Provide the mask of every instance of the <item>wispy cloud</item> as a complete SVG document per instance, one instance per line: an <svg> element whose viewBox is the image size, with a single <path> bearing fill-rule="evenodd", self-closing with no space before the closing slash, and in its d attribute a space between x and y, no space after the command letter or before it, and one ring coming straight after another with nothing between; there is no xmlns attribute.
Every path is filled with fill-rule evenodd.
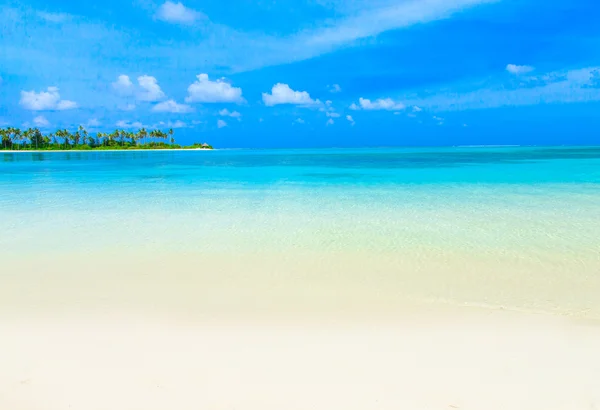
<svg viewBox="0 0 600 410"><path fill-rule="evenodd" d="M448 18L454 14L468 8L485 3L491 3L498 0L410 0L402 2L390 1L379 7L373 8L370 2L363 2L364 8L355 15L351 16L332 26L301 34L298 38L305 46L314 47L328 47L346 44L355 40L376 35L386 31L408 27L416 24L420 24Z"/></svg>
<svg viewBox="0 0 600 410"><path fill-rule="evenodd" d="M524 78L516 87L511 84L499 83L492 87L462 92L445 92L425 97L408 100L408 103L436 110L458 110L492 108L506 106L521 106L541 104L564 103L574 103L594 101L600 101L600 67L589 67L577 69L550 72L540 76ZM459 88L465 88L464 84Z"/></svg>
<svg viewBox="0 0 600 410"><path fill-rule="evenodd" d="M500 0L408 0L400 2L396 0L379 0L374 7L373 1L357 0L351 12L345 15L341 14L333 21L317 21L311 29L293 30L294 34L279 36L244 31L211 22L208 16L201 15L203 39L193 45L182 44L175 50L172 46L153 48L154 55L171 59L175 54L182 60L196 60L196 56L200 54L211 55L211 62L217 65L230 67L232 71L240 72L270 66L304 60L328 53L364 38L372 37L384 32L449 18L462 11L482 4L493 3ZM187 25L194 21L190 19L184 19Z"/></svg>
<svg viewBox="0 0 600 410"><path fill-rule="evenodd" d="M191 106L184 104L180 104L175 101L171 99L157 104L152 108L152 112L157 112L180 113L189 113L193 111L193 109Z"/></svg>
<svg viewBox="0 0 600 410"><path fill-rule="evenodd" d="M151 128L161 129L168 128L186 128L188 124L180 120L178 120L174 122L170 121L164 122L162 121L158 123L153 125Z"/></svg>
<svg viewBox="0 0 600 410"><path fill-rule="evenodd" d="M521 65L509 64L506 66L506 70L510 73L516 75L526 74L532 72L534 69L534 67L526 65Z"/></svg>
<svg viewBox="0 0 600 410"><path fill-rule="evenodd" d="M129 104L121 105L118 108L118 109L124 111L132 111L136 109L136 105L131 103L127 103Z"/></svg>
<svg viewBox="0 0 600 410"><path fill-rule="evenodd" d="M60 25L48 24L25 25L17 22L27 21L38 12L31 9L13 10L0 13L0 26L8 28L10 35L0 42L7 65L3 67L24 75L38 75L52 72L81 83L109 77L122 67L124 61L145 61L148 67L156 67L155 76L171 75L175 66L180 74L195 71L211 72L218 67L220 72L239 72L313 58L351 44L356 40L377 35L385 31L404 28L451 17L455 14L475 6L497 0L381 0L375 2L364 0L355 0L351 2L335 2L336 20L316 20L308 30L290 23L288 35L272 35L254 31L248 32L211 21L209 17L179 2L167 1L153 11L158 19L179 24L194 25L196 37L192 41L176 36L164 42L140 42L140 33L133 27L119 26L98 20L65 18L58 13L46 12L46 18L62 21ZM102 64L98 64L98 49L104 50ZM203 55L211 58L197 58Z"/></svg>
<svg viewBox="0 0 600 410"><path fill-rule="evenodd" d="M41 11L37 12L38 18L39 17L48 22L55 23L62 23L72 19L70 18L74 17L69 14L65 13L61 13L49 12L48 12Z"/></svg>
<svg viewBox="0 0 600 410"><path fill-rule="evenodd" d="M241 114L239 112L235 111L231 112L227 109L223 109L219 111L219 115L221 116L225 116L239 119L241 116Z"/></svg>
<svg viewBox="0 0 600 410"><path fill-rule="evenodd" d="M342 90L339 84L335 84L328 86L328 88L329 92L334 93L338 93L342 91Z"/></svg>
<svg viewBox="0 0 600 410"><path fill-rule="evenodd" d="M133 122L126 120L119 120L121 121L117 121L115 125L120 128L128 129L137 128L143 128L148 127L139 121L135 121Z"/></svg>

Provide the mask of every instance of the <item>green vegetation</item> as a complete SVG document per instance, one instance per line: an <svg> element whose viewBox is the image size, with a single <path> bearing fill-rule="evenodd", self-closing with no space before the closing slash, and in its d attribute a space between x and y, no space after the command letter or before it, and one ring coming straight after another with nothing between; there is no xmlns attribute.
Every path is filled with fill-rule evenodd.
<svg viewBox="0 0 600 410"><path fill-rule="evenodd" d="M74 133L64 129L45 135L37 128L30 128L26 130L11 127L5 128L0 128L1 145L0 150L116 150L139 149L212 149L213 147L208 144L195 143L190 146L182 146L175 143L173 128L165 132L158 130L147 131L144 127L136 132L122 130L116 130L111 133L98 132L94 135L90 134L84 127L80 126Z"/></svg>

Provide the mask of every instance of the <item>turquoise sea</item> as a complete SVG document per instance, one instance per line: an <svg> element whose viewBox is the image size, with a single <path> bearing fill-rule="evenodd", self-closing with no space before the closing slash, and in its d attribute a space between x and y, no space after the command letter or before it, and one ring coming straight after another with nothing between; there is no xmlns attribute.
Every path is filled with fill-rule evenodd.
<svg viewBox="0 0 600 410"><path fill-rule="evenodd" d="M20 300L31 309L85 299L93 307L122 303L134 308L181 309L188 311L268 310L303 309L310 305L314 310L379 308L386 311L409 302L479 305L600 318L600 147L464 147L460 148L175 151L130 152L0 153L0 257L4 262L0 279L4 284L0 299ZM129 286L148 291L136 301L127 298L116 289ZM216 288L233 298L210 298ZM33 280L45 289L29 287Z"/></svg>

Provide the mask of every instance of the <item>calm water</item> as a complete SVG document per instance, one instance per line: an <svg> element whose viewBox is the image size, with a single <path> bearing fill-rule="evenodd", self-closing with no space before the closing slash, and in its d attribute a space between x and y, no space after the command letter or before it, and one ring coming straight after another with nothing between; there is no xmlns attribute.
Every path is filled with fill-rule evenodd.
<svg viewBox="0 0 600 410"><path fill-rule="evenodd" d="M251 255L262 260L280 260L279 272L313 259L310 269L324 272L333 264L353 278L382 276L385 286L414 298L511 305L568 312L583 311L600 316L600 185L600 148L510 148L267 150L227 150L210 152L0 153L0 256L7 260L44 257L135 254L237 257ZM343 286L343 279L337 279L336 285Z"/></svg>

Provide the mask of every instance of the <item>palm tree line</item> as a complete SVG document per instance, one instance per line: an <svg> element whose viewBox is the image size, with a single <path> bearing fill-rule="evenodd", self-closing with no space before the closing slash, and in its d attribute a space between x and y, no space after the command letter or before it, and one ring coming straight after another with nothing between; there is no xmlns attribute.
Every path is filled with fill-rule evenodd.
<svg viewBox="0 0 600 410"><path fill-rule="evenodd" d="M135 132L117 129L112 132L98 132L93 135L89 133L82 125L74 133L66 129L61 129L45 135L37 128L30 128L23 130L14 127L0 128L1 145L0 149L7 150L78 150L101 149L154 149L177 148L213 148L209 145L196 143L186 147L175 144L174 132L172 128L165 132L157 129L148 131L144 127Z"/></svg>

